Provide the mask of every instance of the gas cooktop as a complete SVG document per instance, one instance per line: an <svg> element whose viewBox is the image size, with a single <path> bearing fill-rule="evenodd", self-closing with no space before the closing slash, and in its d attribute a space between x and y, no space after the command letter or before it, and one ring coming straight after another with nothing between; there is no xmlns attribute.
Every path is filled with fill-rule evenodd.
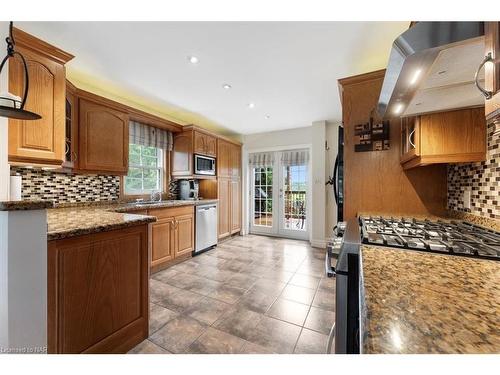
<svg viewBox="0 0 500 375"><path fill-rule="evenodd" d="M388 218L368 216L359 218L362 230L362 243L370 244L453 255L457 255L489 259L500 260L500 233L475 225L458 221L445 222L441 221L420 220L404 218Z"/></svg>

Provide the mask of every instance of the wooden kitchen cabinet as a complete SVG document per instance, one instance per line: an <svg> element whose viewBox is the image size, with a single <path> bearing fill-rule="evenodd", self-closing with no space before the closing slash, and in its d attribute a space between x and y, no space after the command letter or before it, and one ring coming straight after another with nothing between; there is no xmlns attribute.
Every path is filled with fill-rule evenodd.
<svg viewBox="0 0 500 375"><path fill-rule="evenodd" d="M485 89L493 92L493 97L490 99L485 101L485 112L487 119L491 119L500 116L500 22L496 21L494 22L485 22L485 55L491 53L493 58L496 62L485 65Z"/></svg>
<svg viewBox="0 0 500 375"><path fill-rule="evenodd" d="M78 153L78 108L77 110L78 99L76 95L76 89L68 80L66 83L65 117L65 150L64 161L61 168L71 170L77 169Z"/></svg>
<svg viewBox="0 0 500 375"><path fill-rule="evenodd" d="M148 337L149 307L148 225L139 225L129 228L86 235L48 242L48 353L125 353Z"/></svg>
<svg viewBox="0 0 500 375"><path fill-rule="evenodd" d="M401 126L401 163L404 169L408 169L433 164L476 162L485 160L486 154L486 122L484 116L484 109L480 107L438 113L426 114L411 118L402 119Z"/></svg>
<svg viewBox="0 0 500 375"><path fill-rule="evenodd" d="M241 193L241 145L220 139L218 141L218 196L219 202L218 206L219 210L218 217L218 237L223 238L235 233L241 232L241 208L242 204Z"/></svg>
<svg viewBox="0 0 500 375"><path fill-rule="evenodd" d="M231 234L240 232L241 228L241 208L242 204L241 199L241 183L240 179L231 179L231 189L230 193L231 201Z"/></svg>
<svg viewBox="0 0 500 375"><path fill-rule="evenodd" d="M189 206L173 207L154 209L147 210L148 215L157 217L157 222L151 224L152 237L151 240L151 251L152 255L151 262L152 273L165 268L172 264L190 257L194 248L194 207L190 205Z"/></svg>
<svg viewBox="0 0 500 375"><path fill-rule="evenodd" d="M29 91L25 108L42 116L42 119L29 121L23 120L9 119L9 145L8 150L10 163L18 165L36 165L59 166L64 162L65 148L65 102L66 96L64 64L73 58L73 56L53 46L18 29L14 28L13 35L16 41L16 50L25 56L28 69L30 81ZM24 67L18 55L9 60L9 91L22 98L24 90Z"/></svg>
<svg viewBox="0 0 500 375"><path fill-rule="evenodd" d="M172 152L171 173L172 177L190 177L193 173L193 148L192 135L188 132L183 132L175 134L174 139L174 144Z"/></svg>
<svg viewBox="0 0 500 375"><path fill-rule="evenodd" d="M223 177L218 177L218 182L218 239L223 238L229 236L231 233L232 224L231 223L232 213L231 206L232 200L231 198L232 182L231 178Z"/></svg>
<svg viewBox="0 0 500 375"><path fill-rule="evenodd" d="M78 103L79 109L79 122L78 126L79 142L78 166L80 171L95 172L105 172L109 174L123 175L128 173L128 155L129 139L128 135L129 127L129 117L127 113L119 111L104 104L89 100L80 98Z"/></svg>
<svg viewBox="0 0 500 375"><path fill-rule="evenodd" d="M216 145L217 143L217 138L211 135L198 131L194 131L193 133L194 153L197 154L204 155L212 157L216 157L217 153Z"/></svg>

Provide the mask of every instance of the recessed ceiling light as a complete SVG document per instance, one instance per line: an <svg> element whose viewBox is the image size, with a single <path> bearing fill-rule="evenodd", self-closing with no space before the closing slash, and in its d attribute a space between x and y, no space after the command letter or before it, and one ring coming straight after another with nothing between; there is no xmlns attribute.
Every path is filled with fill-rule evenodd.
<svg viewBox="0 0 500 375"><path fill-rule="evenodd" d="M398 103L394 109L394 113L397 114L401 113L403 109L403 105L402 103Z"/></svg>
<svg viewBox="0 0 500 375"><path fill-rule="evenodd" d="M193 64L197 64L199 61L199 59L195 56L188 56L188 61Z"/></svg>
<svg viewBox="0 0 500 375"><path fill-rule="evenodd" d="M265 118L266 119L270 119L270 115L266 115Z"/></svg>
<svg viewBox="0 0 500 375"><path fill-rule="evenodd" d="M255 108L255 103L252 102L248 104L248 108L252 109Z"/></svg>
<svg viewBox="0 0 500 375"><path fill-rule="evenodd" d="M222 87L227 90L231 89L232 87L232 86L226 83L227 84L223 84Z"/></svg>

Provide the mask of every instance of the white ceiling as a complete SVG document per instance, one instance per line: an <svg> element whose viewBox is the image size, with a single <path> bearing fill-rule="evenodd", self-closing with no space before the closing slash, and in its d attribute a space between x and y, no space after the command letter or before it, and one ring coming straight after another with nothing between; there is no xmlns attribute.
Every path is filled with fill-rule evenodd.
<svg viewBox="0 0 500 375"><path fill-rule="evenodd" d="M199 117L235 133L246 134L305 126L320 120L341 121L341 111L336 79L385 67L393 40L409 26L407 22L15 22L16 26L45 40L76 56L68 65L68 70L109 83L132 95L139 95L158 112L174 115L182 122L193 118L173 109L180 109ZM190 54L200 58L197 65L190 64L187 59ZM227 91L221 87L228 82L233 88ZM255 109L248 109L250 101L255 103Z"/></svg>

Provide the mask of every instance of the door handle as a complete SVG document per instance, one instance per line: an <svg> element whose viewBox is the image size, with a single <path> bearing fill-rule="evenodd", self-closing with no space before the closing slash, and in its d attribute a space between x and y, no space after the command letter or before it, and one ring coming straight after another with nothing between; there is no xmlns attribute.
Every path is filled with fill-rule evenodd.
<svg viewBox="0 0 500 375"><path fill-rule="evenodd" d="M475 74L474 81L475 85L479 91L483 94L486 99L487 100L491 99L493 95L493 91L489 91L482 87L479 83L479 73L488 61L489 62L495 62L490 51L485 57L482 62L479 66Z"/></svg>
<svg viewBox="0 0 500 375"><path fill-rule="evenodd" d="M333 341L335 337L335 324L334 322L330 331L327 343L326 352L328 355L329 353L330 355L333 344Z"/></svg>
<svg viewBox="0 0 500 375"><path fill-rule="evenodd" d="M332 183L334 192L335 201L337 205L339 200L337 186L338 182L337 180L339 161L339 157L338 154L335 160L334 168L333 179Z"/></svg>

